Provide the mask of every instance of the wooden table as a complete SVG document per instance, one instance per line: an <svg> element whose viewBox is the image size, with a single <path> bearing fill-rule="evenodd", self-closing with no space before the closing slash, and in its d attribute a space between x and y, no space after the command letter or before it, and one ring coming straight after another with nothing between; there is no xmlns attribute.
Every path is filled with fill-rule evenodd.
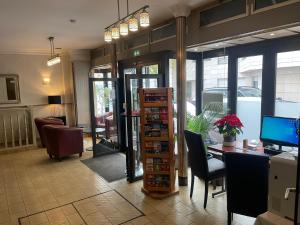
<svg viewBox="0 0 300 225"><path fill-rule="evenodd" d="M248 154L253 154L266 155L264 152L264 148L261 146L253 148L243 148L243 146L242 142L236 142L235 146L231 147L227 147L222 145L224 144L219 144L208 146L207 148L210 152L215 153L219 153L223 154L227 152L236 152Z"/></svg>

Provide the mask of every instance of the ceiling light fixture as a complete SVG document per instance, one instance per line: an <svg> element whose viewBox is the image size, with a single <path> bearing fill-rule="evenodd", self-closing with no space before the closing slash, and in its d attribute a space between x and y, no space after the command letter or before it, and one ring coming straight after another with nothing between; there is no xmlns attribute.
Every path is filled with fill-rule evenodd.
<svg viewBox="0 0 300 225"><path fill-rule="evenodd" d="M111 30L112 35L112 39L119 39L120 35L119 28L117 27L113 27Z"/></svg>
<svg viewBox="0 0 300 225"><path fill-rule="evenodd" d="M111 42L112 40L112 32L110 30L106 30L104 34L105 43L106 42Z"/></svg>
<svg viewBox="0 0 300 225"><path fill-rule="evenodd" d="M274 33L270 33L270 36L274 36L276 34Z"/></svg>
<svg viewBox="0 0 300 225"><path fill-rule="evenodd" d="M134 14L129 20L129 30L133 32L139 31L138 30L138 21L134 16Z"/></svg>
<svg viewBox="0 0 300 225"><path fill-rule="evenodd" d="M138 31L139 27L139 23L141 27L148 27L150 24L150 18L149 13L145 10L150 7L148 6L150 5L146 5L135 11L129 14L129 7L128 0L127 1L127 14L124 18L120 19L120 9L119 0L117 0L118 10L118 21L105 28L104 38L105 42L109 43L114 39L119 39L121 34L121 36L127 36L129 32L129 31L134 32ZM137 18L139 18L139 22L138 20Z"/></svg>
<svg viewBox="0 0 300 225"><path fill-rule="evenodd" d="M61 62L61 59L59 55L57 53L55 56L54 51L54 37L49 37L48 40L50 41L51 55L50 59L47 61L47 65L50 66L52 66Z"/></svg>
<svg viewBox="0 0 300 225"><path fill-rule="evenodd" d="M127 23L123 21L124 22L120 23L120 35L125 36L127 36L129 32L128 29L128 24Z"/></svg>
<svg viewBox="0 0 300 225"><path fill-rule="evenodd" d="M140 26L143 27L148 27L150 24L150 17L148 12L144 9L143 10L140 14Z"/></svg>

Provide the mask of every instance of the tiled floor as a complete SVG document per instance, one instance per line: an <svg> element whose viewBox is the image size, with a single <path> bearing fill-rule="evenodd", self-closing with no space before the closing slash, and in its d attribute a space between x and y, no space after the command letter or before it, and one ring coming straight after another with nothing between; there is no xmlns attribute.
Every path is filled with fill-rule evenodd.
<svg viewBox="0 0 300 225"><path fill-rule="evenodd" d="M44 149L37 149L4 155L0 155L0 225L17 225L19 217L22 225L60 225L64 224L75 225L86 224L90 225L113 224L139 225L162 224L176 224L181 225L190 224L209 225L226 224L226 195L219 196L213 199L209 196L207 210L203 210L203 183L199 181L195 182L195 187L193 199L189 199L189 187L180 187L180 194L163 200L156 200L144 195L141 191L142 181L129 184L124 180L108 183L80 162L79 157L75 155L60 162L49 159ZM242 225L253 224L254 219L235 215L233 224ZM92 157L91 152L85 152L82 159Z"/></svg>

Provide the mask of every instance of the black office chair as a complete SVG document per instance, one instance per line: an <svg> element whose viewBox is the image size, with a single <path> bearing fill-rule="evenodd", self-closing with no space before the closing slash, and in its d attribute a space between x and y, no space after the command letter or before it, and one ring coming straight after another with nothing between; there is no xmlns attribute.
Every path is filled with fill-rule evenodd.
<svg viewBox="0 0 300 225"><path fill-rule="evenodd" d="M226 167L226 178L227 200L228 221L228 225L231 225L233 212L235 213L247 216L256 217L261 214L267 211L268 193L268 180L269 160L268 156L247 154L233 152L229 152L224 154L225 163Z"/></svg>
<svg viewBox="0 0 300 225"><path fill-rule="evenodd" d="M220 160L213 158L207 160L207 153L203 141L201 134L199 134L186 130L184 132L187 145L189 150L188 152L188 156L191 168L191 173L192 177L191 182L190 198L192 198L194 186L194 176L196 176L200 179L204 180L205 184L204 209L207 204L208 188L208 183L213 180L225 177L225 167L224 163ZM222 185L222 191L218 192L212 194L212 197L225 191Z"/></svg>

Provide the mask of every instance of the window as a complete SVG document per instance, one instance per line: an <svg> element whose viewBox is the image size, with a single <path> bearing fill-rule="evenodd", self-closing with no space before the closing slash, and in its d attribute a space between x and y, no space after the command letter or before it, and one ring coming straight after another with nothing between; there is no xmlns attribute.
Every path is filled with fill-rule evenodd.
<svg viewBox="0 0 300 225"><path fill-rule="evenodd" d="M239 58L238 61L238 76L237 99L237 115L241 120L244 125L243 133L236 138L240 139L246 138L252 140L259 140L260 132L261 110L261 100L262 78L263 56L259 55L260 56L254 56Z"/></svg>
<svg viewBox="0 0 300 225"><path fill-rule="evenodd" d="M175 35L176 35L176 23L174 22L172 22L168 24L161 27L155 29L151 31L151 41L153 42L158 41L165 38L171 37Z"/></svg>
<svg viewBox="0 0 300 225"><path fill-rule="evenodd" d="M261 9L267 7L268 7L281 3L287 2L290 0L275 0L277 1L271 0L255 0L255 10Z"/></svg>
<svg viewBox="0 0 300 225"><path fill-rule="evenodd" d="M196 109L195 105L196 99L196 60L188 60L190 59L186 60L186 89L187 113L194 115L196 114ZM177 100L176 91L177 84L176 83L176 59L169 59L169 86L174 88L174 98L175 104Z"/></svg>
<svg viewBox="0 0 300 225"><path fill-rule="evenodd" d="M277 54L277 62L276 85L276 89L275 110L275 115L277 116L297 118L300 116L300 56L300 51L292 51L290 52L283 52Z"/></svg>
<svg viewBox="0 0 300 225"><path fill-rule="evenodd" d="M223 109L227 112L227 106L228 98L227 100L228 93L227 95L228 71L228 56L223 56L219 57L209 58L203 60L203 84L202 105L203 107L212 102L219 102L223 105Z"/></svg>

